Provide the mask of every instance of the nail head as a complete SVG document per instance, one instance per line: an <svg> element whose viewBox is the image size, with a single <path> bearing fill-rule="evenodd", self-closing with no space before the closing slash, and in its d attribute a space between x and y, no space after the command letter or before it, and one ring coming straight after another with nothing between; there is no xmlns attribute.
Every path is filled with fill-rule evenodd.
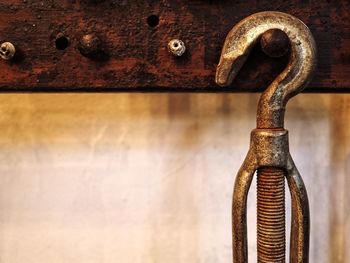
<svg viewBox="0 0 350 263"><path fill-rule="evenodd" d="M9 60L13 58L16 52L16 48L15 47L12 43L8 42L5 42L1 44L0 49L0 57L5 60Z"/></svg>
<svg viewBox="0 0 350 263"><path fill-rule="evenodd" d="M173 54L174 56L181 57L186 52L186 48L185 44L182 40L176 39L172 39L168 44L168 48L169 52Z"/></svg>
<svg viewBox="0 0 350 263"><path fill-rule="evenodd" d="M290 49L290 40L287 34L283 31L279 29L270 29L263 34L260 41L261 46L264 53L269 56L275 58L281 57L287 54Z"/></svg>

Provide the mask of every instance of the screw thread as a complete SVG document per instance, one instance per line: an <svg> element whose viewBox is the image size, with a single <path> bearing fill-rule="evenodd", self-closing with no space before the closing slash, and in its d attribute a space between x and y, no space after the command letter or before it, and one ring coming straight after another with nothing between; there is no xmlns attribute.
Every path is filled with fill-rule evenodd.
<svg viewBox="0 0 350 263"><path fill-rule="evenodd" d="M258 260L259 263L285 263L286 236L285 233L285 181L284 170L277 168L265 167L259 169L257 173L257 238Z"/></svg>

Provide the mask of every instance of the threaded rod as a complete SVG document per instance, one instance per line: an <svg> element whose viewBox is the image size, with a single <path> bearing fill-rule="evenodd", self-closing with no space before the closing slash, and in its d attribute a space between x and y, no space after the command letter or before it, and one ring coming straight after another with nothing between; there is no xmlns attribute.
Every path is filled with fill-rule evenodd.
<svg viewBox="0 0 350 263"><path fill-rule="evenodd" d="M258 259L258 263L285 263L286 236L285 233L285 179L284 172L282 169L271 167L263 167L258 170L257 175L257 239Z"/></svg>

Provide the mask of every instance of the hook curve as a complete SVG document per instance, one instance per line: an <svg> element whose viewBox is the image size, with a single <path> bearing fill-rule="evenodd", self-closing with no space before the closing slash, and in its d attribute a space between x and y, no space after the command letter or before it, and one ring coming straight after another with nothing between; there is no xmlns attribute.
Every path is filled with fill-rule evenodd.
<svg viewBox="0 0 350 263"><path fill-rule="evenodd" d="M221 86L226 86L230 85L245 62L251 50L263 33L271 29L279 29L285 32L290 39L291 47L291 52L288 64L284 70L269 86L262 95L258 107L257 128L283 128L284 124L284 115L285 107L289 99L302 91L311 79L316 67L317 59L316 45L313 37L309 29L302 21L295 17L285 13L273 11L267 11L254 14L246 18L233 27L226 39L217 69L216 76L216 83Z"/></svg>

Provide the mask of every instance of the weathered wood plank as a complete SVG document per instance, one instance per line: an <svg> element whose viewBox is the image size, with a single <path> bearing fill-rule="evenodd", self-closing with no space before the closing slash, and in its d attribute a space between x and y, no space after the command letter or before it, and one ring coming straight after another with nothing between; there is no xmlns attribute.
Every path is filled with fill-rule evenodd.
<svg viewBox="0 0 350 263"><path fill-rule="evenodd" d="M86 1L60 0L41 1L35 0L12 0L0 4L0 41L11 41L20 50L13 62L0 61L0 91L172 91L257 91L265 88L283 68L288 58L276 59L269 58L257 47L234 83L230 88L223 89L215 85L214 80L215 70L225 37L232 26L245 17L256 12L266 10L275 10L287 12L300 18L309 26L316 39L319 51L319 65L317 73L308 91L350 91L350 2L346 0L336 1L321 0L317 1L235 1L231 0L215 1L196 0L192 1L170 0L156 1L120 0ZM82 36L92 32L98 35L104 47L104 56L94 59L83 57L78 50L77 46ZM176 58L167 52L167 42L173 38L180 38L187 44L188 51L184 57ZM55 42L60 35L69 39L69 46L63 50L57 49ZM148 25L147 18L152 15L159 17L159 24L154 27Z"/></svg>

